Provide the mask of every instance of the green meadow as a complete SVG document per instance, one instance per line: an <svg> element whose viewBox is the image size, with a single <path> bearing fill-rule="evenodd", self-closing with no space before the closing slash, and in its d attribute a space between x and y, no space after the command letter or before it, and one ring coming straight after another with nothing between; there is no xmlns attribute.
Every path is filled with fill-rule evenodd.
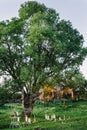
<svg viewBox="0 0 87 130"><path fill-rule="evenodd" d="M26 124L25 119L23 116L20 120L20 126L16 127L10 127L11 121L11 117L13 116L14 108L18 111L19 115L21 113L22 109L22 108L21 104L16 103L12 104L6 104L2 107L0 109L0 129L5 130L15 129L16 130L87 130L87 102L85 101L70 102L66 102L66 105L64 105L59 101L56 100L55 102L47 104L44 105L40 103L36 103L31 115L31 124ZM52 114L55 114L56 116L56 120L46 120L45 118L45 114L49 115L50 118ZM35 122L34 120L35 118Z"/></svg>

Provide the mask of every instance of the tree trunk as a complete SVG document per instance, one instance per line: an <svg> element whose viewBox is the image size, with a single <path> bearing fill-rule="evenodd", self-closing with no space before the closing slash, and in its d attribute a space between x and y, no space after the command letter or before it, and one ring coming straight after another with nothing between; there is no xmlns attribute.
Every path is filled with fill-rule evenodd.
<svg viewBox="0 0 87 130"><path fill-rule="evenodd" d="M32 111L34 106L34 100L33 95L30 95L32 94L25 92L23 89L22 94L22 104L23 108L22 115L25 116L30 117Z"/></svg>

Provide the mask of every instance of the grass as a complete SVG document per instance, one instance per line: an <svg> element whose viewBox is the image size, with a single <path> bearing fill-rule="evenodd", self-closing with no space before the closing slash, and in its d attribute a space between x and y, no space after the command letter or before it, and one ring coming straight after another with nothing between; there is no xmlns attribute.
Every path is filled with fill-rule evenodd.
<svg viewBox="0 0 87 130"><path fill-rule="evenodd" d="M87 130L87 103L86 101L78 102L74 102L70 103L72 102L67 103L67 105L62 105L60 102L58 105L57 101L54 103L52 103L47 106L44 107L43 105L39 104L35 104L35 106L32 112L32 113L31 117L33 121L33 119L34 115L36 118L36 122L34 123L30 123L32 124L26 125L26 124L20 128L15 128L15 130L36 130L34 129L38 127L43 128L45 129L43 130ZM0 129L9 130L10 130L9 125L11 121L10 117L13 115L14 107L18 110L19 114L21 112L22 108L21 109L21 104L12 104L13 107L10 106L10 104L6 104L4 107L0 108ZM44 115L47 114L48 114L50 117L53 113L55 113L57 118L57 120L55 121L51 121L51 120L49 121L45 120ZM22 124L24 121L24 119L22 119L21 122ZM60 116L62 120L59 120L59 118ZM64 119L65 116L65 121Z"/></svg>

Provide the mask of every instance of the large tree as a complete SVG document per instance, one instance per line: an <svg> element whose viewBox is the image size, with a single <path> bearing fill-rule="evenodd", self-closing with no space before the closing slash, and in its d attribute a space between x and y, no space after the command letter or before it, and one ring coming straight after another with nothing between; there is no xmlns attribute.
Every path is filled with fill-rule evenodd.
<svg viewBox="0 0 87 130"><path fill-rule="evenodd" d="M0 22L0 66L1 72L8 74L12 77L12 81L15 83L17 90L21 90L25 85L27 92L29 92L32 96L32 93L37 92L40 87L41 86L49 84L49 83L55 85L60 82L61 82L62 78L66 73L68 71L72 71L72 70L76 72L79 70L79 66L81 65L87 54L87 48L83 47L83 41L84 43L83 36L76 30L78 29L74 29L70 21L60 20L59 16L54 9L51 9L46 7L42 3L42 5L36 2L29 1L29 2L22 4L20 9L19 10L19 18L13 18L12 20L8 21L4 21ZM28 99L30 96L29 94Z"/></svg>

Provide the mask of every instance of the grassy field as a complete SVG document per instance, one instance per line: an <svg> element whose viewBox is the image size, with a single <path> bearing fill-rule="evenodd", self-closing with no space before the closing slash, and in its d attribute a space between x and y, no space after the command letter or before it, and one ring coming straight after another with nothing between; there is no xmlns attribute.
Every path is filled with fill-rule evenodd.
<svg viewBox="0 0 87 130"><path fill-rule="evenodd" d="M37 130L87 130L87 102L85 101L71 102L67 102L67 104L66 105L62 105L59 101L55 101L54 103L50 103L49 105L44 106L40 103L41 104L35 104L35 106L32 112L31 119L32 117L32 122L31 124L27 124L25 123L25 119L22 118L20 121L21 128L14 128L16 130L36 130L36 128L38 128ZM14 109L15 107L20 114L22 109L21 106L21 104L4 104L6 105L1 108L0 109L0 129L7 130L13 129L11 128L9 128L11 120L11 115L12 117ZM47 121L45 118L45 114L47 114L51 117L52 114L55 114L56 116L56 121L50 120ZM35 115L36 119L36 122L33 122L34 118Z"/></svg>

